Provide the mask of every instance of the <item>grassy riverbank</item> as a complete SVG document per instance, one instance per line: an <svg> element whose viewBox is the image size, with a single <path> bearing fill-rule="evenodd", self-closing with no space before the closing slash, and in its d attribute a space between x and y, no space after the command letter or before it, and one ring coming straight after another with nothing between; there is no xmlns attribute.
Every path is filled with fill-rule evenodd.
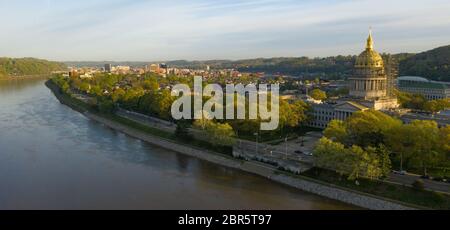
<svg viewBox="0 0 450 230"><path fill-rule="evenodd" d="M58 87L52 82L48 81L46 84L47 86L58 93L57 97L59 97L66 104L75 110L82 113L89 112L102 117L116 122L151 135L159 137L165 139L177 142L182 144L215 152L225 155L229 157L232 155L232 147L222 146L217 146L205 141L199 140L192 138L182 138L178 137L173 133L166 132L166 131L147 126L142 124L125 118L114 114L110 114L100 113L96 107L88 104L69 95L60 91Z"/></svg>
<svg viewBox="0 0 450 230"><path fill-rule="evenodd" d="M450 208L450 195L423 190L418 190L411 187L388 183L381 181L374 181L366 179L362 179L358 180L359 184L358 186L354 181L350 181L340 176L334 172L316 168L314 168L301 175L314 179L339 186L345 188L387 198L393 200L429 208L434 209L442 209L446 210Z"/></svg>
<svg viewBox="0 0 450 230"><path fill-rule="evenodd" d="M42 75L33 75L15 76L10 76L0 75L0 80L19 80L36 79L46 79L50 78L50 74L44 74Z"/></svg>

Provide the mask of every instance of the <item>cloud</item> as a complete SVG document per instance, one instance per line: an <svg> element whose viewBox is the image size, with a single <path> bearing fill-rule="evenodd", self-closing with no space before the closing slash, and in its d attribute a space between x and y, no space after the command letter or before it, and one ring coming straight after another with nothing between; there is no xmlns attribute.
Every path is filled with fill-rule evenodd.
<svg viewBox="0 0 450 230"><path fill-rule="evenodd" d="M0 56L33 56L58 60L136 60L249 58L254 57L289 56L324 56L340 54L353 54L361 51L369 25L374 27L377 47L380 51L393 52L414 52L446 44L450 35L450 19L447 15L450 10L450 4L447 0L413 1L399 0L395 1L381 0L307 0L303 1L285 0L253 0L245 1L205 0L193 1L179 0L157 1L131 0L83 0L79 1L61 0L24 0L8 1L0 0L0 16L5 23L0 24Z"/></svg>

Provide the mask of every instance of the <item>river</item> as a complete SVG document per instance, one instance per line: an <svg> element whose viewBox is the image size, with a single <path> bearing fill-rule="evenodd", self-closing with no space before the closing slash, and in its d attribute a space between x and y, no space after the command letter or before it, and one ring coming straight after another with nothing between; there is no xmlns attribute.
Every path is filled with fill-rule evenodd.
<svg viewBox="0 0 450 230"><path fill-rule="evenodd" d="M0 209L95 209L215 209L308 209L355 209L352 206L300 191L257 176L226 168L147 144L105 127L60 104L44 84L45 79L28 79L24 80L0 80Z"/></svg>

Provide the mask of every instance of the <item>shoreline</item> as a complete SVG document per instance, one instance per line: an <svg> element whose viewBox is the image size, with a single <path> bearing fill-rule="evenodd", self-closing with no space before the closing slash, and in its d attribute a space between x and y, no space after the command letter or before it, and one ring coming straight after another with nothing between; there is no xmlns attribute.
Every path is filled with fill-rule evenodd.
<svg viewBox="0 0 450 230"><path fill-rule="evenodd" d="M31 75L13 76L0 76L0 80L21 80L38 79L49 79L51 75L52 74L44 74L40 75Z"/></svg>
<svg viewBox="0 0 450 230"><path fill-rule="evenodd" d="M258 162L250 161L243 161L203 149L179 143L175 141L156 136L136 129L96 114L86 111L68 100L64 95L59 92L59 88L50 81L46 81L46 85L60 102L85 116L90 119L106 126L107 127L123 133L127 135L157 146L174 151L178 153L192 157L222 166L261 176L275 182L330 199L367 209L378 210L413 210L422 208L411 204L405 204L399 201L390 200L385 198L348 189L343 188L307 177L290 175L277 169L272 166Z"/></svg>

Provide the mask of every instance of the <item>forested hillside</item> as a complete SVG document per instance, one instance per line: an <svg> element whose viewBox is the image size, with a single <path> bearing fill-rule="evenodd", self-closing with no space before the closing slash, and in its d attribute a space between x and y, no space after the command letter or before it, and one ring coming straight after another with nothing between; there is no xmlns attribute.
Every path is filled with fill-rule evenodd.
<svg viewBox="0 0 450 230"><path fill-rule="evenodd" d="M0 77L11 76L39 75L48 74L54 71L64 70L67 68L65 64L61 63L44 60L32 58L0 58Z"/></svg>
<svg viewBox="0 0 450 230"><path fill-rule="evenodd" d="M443 81L450 81L450 46L445 46L443 47L437 48L426 52L420 53L412 57L408 58L400 63L400 75L406 75L421 76L432 80Z"/></svg>

